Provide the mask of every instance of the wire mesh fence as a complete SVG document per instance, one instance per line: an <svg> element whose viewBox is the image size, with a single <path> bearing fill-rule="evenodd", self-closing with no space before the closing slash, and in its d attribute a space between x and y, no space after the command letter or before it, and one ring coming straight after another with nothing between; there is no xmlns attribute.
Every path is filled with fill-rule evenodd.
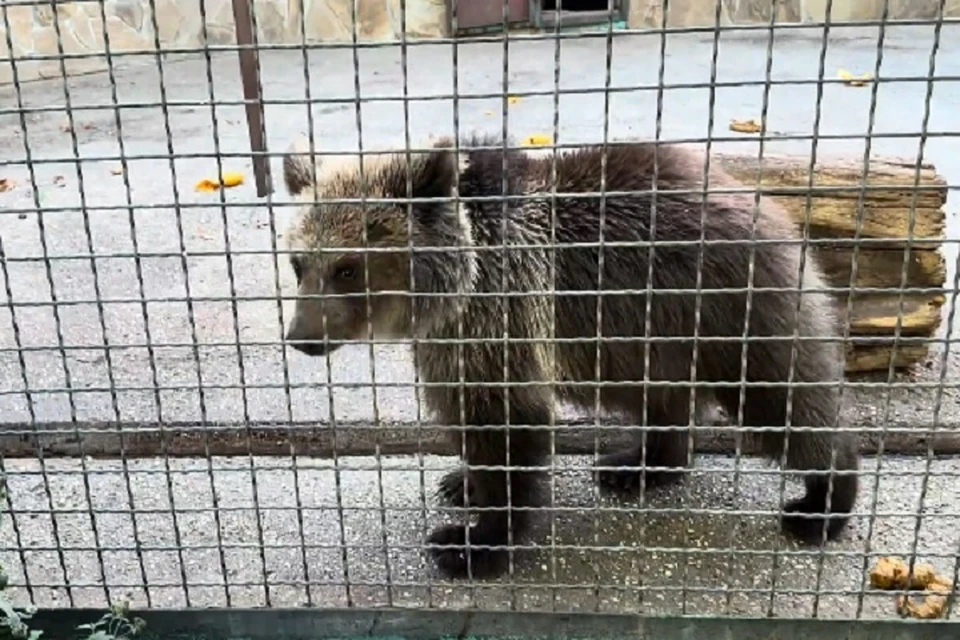
<svg viewBox="0 0 960 640"><path fill-rule="evenodd" d="M297 2L283 36L270 31L272 3L235 2L236 32L226 37L212 26L227 4L177 2L6 2L1 9L10 83L0 88L0 236L5 299L0 326L0 449L7 492L1 561L17 594L40 606L96 606L127 597L138 607L371 606L833 617L895 617L894 596L871 585L870 572L884 556L927 565L954 584L960 570L957 363L952 347L957 286L955 214L959 40L953 4L931 2L927 15L890 23L891 2L873 20L782 23L775 3L760 3L765 20L730 24L726 3L706 6L712 26L667 26L619 28L627 7L606 7L599 29L571 31L554 5L532 12L553 22L536 32L457 36L458 14L475 9L453 1L445 36L407 38L414 0L388 6L399 40L357 33L376 11L371 2L344 3L346 40L310 39L313 5ZM175 10L203 45L185 46L162 25ZM849 512L849 523L822 527L817 512ZM141 28L139 45L119 25L133 14ZM85 28L93 45L73 46ZM682 483L668 468L688 468Z"/></svg>

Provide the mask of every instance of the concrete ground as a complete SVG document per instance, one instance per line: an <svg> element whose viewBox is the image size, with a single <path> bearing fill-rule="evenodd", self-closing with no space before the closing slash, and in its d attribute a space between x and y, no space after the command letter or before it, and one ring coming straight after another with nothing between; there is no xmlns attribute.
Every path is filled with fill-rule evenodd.
<svg viewBox="0 0 960 640"><path fill-rule="evenodd" d="M401 456L383 460L379 477L373 457L342 459L339 485L329 460L297 459L296 485L290 459L75 461L6 460L13 514L3 518L3 565L21 586L25 563L38 605L101 604L104 594L133 597L134 606L398 604L582 610L893 617L892 596L863 596L865 553L916 554L953 575L960 541L960 460L869 457L864 468L881 471L878 486L867 476L855 525L822 559L789 546L776 532L777 474L753 460L743 461L737 478L731 458L704 456L686 489L649 496L654 513L596 496L582 457L558 458L556 532L545 514L538 520L537 551L518 555L512 584L440 585L416 547L436 512L421 507L450 458L423 459ZM293 274L265 254L222 255L225 234L234 253L272 248L271 208L256 199L250 160L227 157L223 169L245 171L247 182L221 196L193 191L194 182L217 174L214 159L128 159L125 179L109 156L141 155L249 152L242 106L216 106L216 143L203 58L164 61L165 116L156 66L149 58L116 72L70 79L72 130L63 111L29 112L22 131L14 87L0 88L0 176L18 185L0 196L0 228L16 324L8 307L0 312L0 419L9 431L52 421L190 422L329 420L415 425L418 408L410 359L401 349L345 348L331 359L331 379L342 384L328 398L325 367L275 347L281 321L275 300L238 302L234 311L226 296L274 296L277 283L288 292ZM463 94L500 94L506 73L510 92L553 89L554 45L548 42L511 43L505 72L502 44L472 43L458 47L459 128L501 130L498 98L466 99ZM956 386L958 362L934 349L928 366L898 377L895 386L850 392L847 410L851 424L954 428L960 423ZM560 87L596 90L560 97L560 142L596 142L604 135L604 39L565 40L560 53ZM359 50L361 96L394 99L362 104L363 149L404 144L403 75L399 48ZM933 88L924 155L952 185L960 184L960 163L955 152L960 98L960 28L947 27L941 37ZM308 125L301 53L274 50L261 54L265 98L292 102L266 106L266 128L271 151L279 152ZM872 141L873 154L916 156L928 84L899 82L879 86L872 134L905 134ZM617 37L613 49L610 86L657 85L660 40L655 36ZM663 94L663 139L706 137L711 94L705 88L677 88ZM819 126L820 134L866 135L872 90L825 86ZM407 50L408 96L452 95L454 75L449 45L424 45ZM922 77L928 73L932 30L900 27L887 32L881 75ZM726 35L717 58L717 82L756 82L765 77L765 35ZM668 40L664 81L685 85L710 82L711 36L685 35ZM656 90L612 93L609 106L610 138L654 136L656 124ZM310 51L308 70L312 99L354 98L351 50ZM812 133L817 89L810 85L776 86L770 92L769 128L790 133ZM773 80L816 79L821 43L815 36L782 35L774 48ZM826 51L825 74L874 70L876 35L840 29ZM312 106L316 141L326 149L356 149L356 108L346 101ZM759 86L729 86L715 91L713 134L726 136L729 119L759 117L763 95ZM409 127L412 142L454 131L452 99L410 100ZM515 138L553 129L552 96L526 98L509 108L509 130ZM213 101L239 100L241 93L235 54L213 56ZM19 96L30 109L65 105L64 84L48 80L23 86ZM863 140L820 141L817 153L862 156ZM24 153L28 142L45 226L42 235ZM49 252L56 297L61 303L58 334L42 252ZM767 152L809 153L809 142L767 143ZM132 108L116 111L78 108L113 103L112 91ZM956 238L956 192L948 202L948 236ZM99 350L105 332L109 343L167 345ZM96 260L96 278L86 258L91 245L98 254L121 254ZM755 141L716 146L756 154ZM279 233L291 210L273 208ZM187 263L191 309L187 306L182 259ZM956 246L945 248L953 281ZM193 330L201 346L199 365L192 352ZM278 189L280 160L272 159ZM298 524L297 501L307 510Z"/></svg>

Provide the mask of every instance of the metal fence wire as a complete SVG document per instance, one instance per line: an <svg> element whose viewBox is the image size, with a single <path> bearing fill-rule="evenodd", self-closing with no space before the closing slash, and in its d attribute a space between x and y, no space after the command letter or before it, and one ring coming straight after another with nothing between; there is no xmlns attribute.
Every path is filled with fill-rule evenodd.
<svg viewBox="0 0 960 640"><path fill-rule="evenodd" d="M761 21L730 21L728 3L703 4L708 26L666 24L669 6L651 10L649 24L623 28L611 7L598 28L569 29L559 10L535 8L545 27L462 36L456 26L467 0L448 6L452 27L436 38L408 36L407 22L424 1L294 3L283 36L265 37L281 3L235 1L237 31L219 31L229 3L150 0L4 1L0 102L0 248L5 303L0 312L0 461L6 490L1 561L16 597L43 607L98 606L127 597L134 607L416 607L895 619L899 589L884 590L869 574L892 557L956 583L960 559L960 412L955 337L960 30L955 3L932 1L894 23L890 2L871 20L784 20L776 2L758 3ZM346 25L339 41L309 37L315 9ZM399 37L357 33L379 11ZM179 31L163 27L172 11L181 15ZM140 41L124 30L133 15Z"/></svg>

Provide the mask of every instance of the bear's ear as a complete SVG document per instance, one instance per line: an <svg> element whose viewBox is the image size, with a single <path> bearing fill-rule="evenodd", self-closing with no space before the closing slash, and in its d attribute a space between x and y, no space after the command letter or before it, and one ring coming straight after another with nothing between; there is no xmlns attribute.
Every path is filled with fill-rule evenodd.
<svg viewBox="0 0 960 640"><path fill-rule="evenodd" d="M436 198L452 196L459 168L456 156L452 149L441 148L420 155L413 159L413 171L412 176L413 198Z"/></svg>
<svg viewBox="0 0 960 640"><path fill-rule="evenodd" d="M405 200L410 197L418 199L453 198L459 167L456 153L450 148L431 148L427 151L396 154L382 177L383 189L387 197ZM412 202L414 215L420 222L429 224L436 221L437 217L452 209L451 200L430 202ZM407 210L407 202L402 202L397 204L402 210ZM408 191L408 172L412 191Z"/></svg>
<svg viewBox="0 0 960 640"><path fill-rule="evenodd" d="M283 177L288 193L295 196L299 195L307 188L315 185L315 168L319 168L321 160L317 157L311 162L309 141L305 137L301 136L292 143L284 157L283 164Z"/></svg>

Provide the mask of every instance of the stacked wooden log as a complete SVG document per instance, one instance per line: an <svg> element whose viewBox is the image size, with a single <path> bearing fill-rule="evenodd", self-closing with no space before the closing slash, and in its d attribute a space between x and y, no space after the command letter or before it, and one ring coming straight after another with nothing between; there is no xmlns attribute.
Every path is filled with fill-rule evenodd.
<svg viewBox="0 0 960 640"><path fill-rule="evenodd" d="M918 175L916 160L871 159L864 190L863 161L828 159L819 160L814 169L813 190L807 190L810 183L809 157L764 156L761 169L757 158L717 154L721 167L750 187L759 184L764 193L781 203L794 217L800 228L809 220L808 238L833 240L829 245L810 246L808 257L817 260L826 273L829 286L847 290L836 299L843 318L848 317L850 341L847 348L847 372L887 371L892 358L895 368L905 368L926 358L929 345L920 341L894 344L894 336L900 316L899 336L931 337L940 326L945 298L941 290L946 280L946 266L941 247L945 232L945 207L948 185L931 164L921 163ZM853 291L851 313L847 316L848 292ZM886 292L862 292L861 288L884 288ZM855 246L857 273L851 284ZM926 292L901 292L905 288L926 288ZM857 231L858 214L861 210L859 235ZM906 259L906 276L902 277Z"/></svg>

